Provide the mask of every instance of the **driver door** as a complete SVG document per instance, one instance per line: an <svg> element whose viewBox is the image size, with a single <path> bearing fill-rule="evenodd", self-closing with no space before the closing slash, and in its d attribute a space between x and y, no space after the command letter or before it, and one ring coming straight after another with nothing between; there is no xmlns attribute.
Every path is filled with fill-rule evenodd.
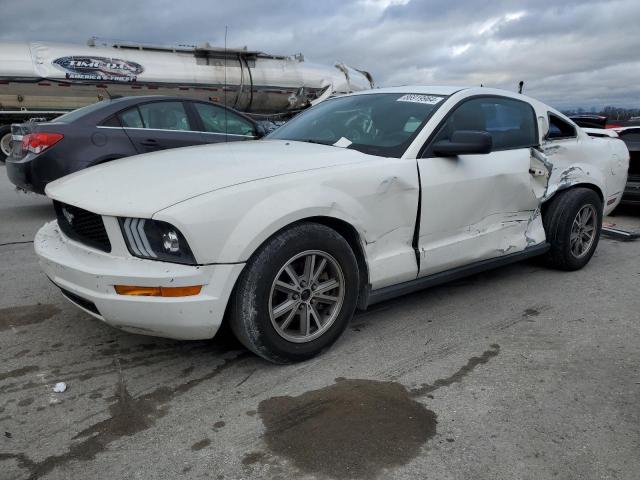
<svg viewBox="0 0 640 480"><path fill-rule="evenodd" d="M422 193L421 197L418 247L420 256L420 277L484 260L522 251L528 247L545 241L539 209L548 179L548 173L536 158L533 148L539 144L535 111L528 103L505 97L484 96L467 99L454 108L443 122L418 161ZM450 139L454 131L485 131L491 134L493 147L491 153L444 157L433 154L433 143Z"/></svg>

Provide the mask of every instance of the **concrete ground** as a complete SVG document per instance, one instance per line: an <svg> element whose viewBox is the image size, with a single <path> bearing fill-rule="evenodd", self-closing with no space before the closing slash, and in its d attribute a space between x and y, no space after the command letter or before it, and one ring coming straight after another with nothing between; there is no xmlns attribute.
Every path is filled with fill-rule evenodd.
<svg viewBox="0 0 640 480"><path fill-rule="evenodd" d="M626 243L603 238L591 263L581 271L569 273L548 270L534 263L518 264L388 302L357 315L341 340L327 353L311 361L293 366L274 366L246 352L227 334L211 341L179 342L123 333L100 323L67 303L40 271L30 241L39 226L54 215L47 199L15 192L0 169L0 478L165 479L188 478L239 479L342 478L419 479L638 479L640 467L640 241ZM619 225L640 229L640 211L628 211L609 220ZM56 381L68 384L65 393L52 392Z"/></svg>

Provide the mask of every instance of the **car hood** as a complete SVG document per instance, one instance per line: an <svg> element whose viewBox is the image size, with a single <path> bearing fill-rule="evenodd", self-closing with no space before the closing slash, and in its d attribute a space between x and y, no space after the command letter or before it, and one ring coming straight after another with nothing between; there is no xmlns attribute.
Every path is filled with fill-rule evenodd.
<svg viewBox="0 0 640 480"><path fill-rule="evenodd" d="M103 215L149 218L158 211L185 200L210 192L235 185L288 174L364 161L367 156L357 151L331 146L281 140L261 140L198 146L160 151L117 160L80 171L50 183L45 190L48 197Z"/></svg>

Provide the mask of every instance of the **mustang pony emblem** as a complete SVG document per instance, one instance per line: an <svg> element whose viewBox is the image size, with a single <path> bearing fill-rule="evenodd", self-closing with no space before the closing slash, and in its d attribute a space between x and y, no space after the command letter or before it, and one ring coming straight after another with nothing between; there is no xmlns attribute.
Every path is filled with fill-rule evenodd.
<svg viewBox="0 0 640 480"><path fill-rule="evenodd" d="M62 211L62 213L65 218L70 225L74 223L73 222L75 216L65 208L63 208Z"/></svg>

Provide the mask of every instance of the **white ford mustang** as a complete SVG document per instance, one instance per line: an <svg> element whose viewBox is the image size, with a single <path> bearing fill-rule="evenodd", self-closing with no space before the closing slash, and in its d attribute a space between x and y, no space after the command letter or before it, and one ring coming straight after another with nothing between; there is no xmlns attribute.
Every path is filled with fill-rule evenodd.
<svg viewBox="0 0 640 480"><path fill-rule="evenodd" d="M45 193L54 200L58 219L39 230L34 244L46 275L80 308L111 325L131 332L183 339L212 338L225 319L245 347L274 362L300 361L317 354L337 339L357 308L459 277L536 255L544 255L551 266L572 271L587 264L598 243L602 216L617 206L625 184L629 154L622 140L590 137L558 111L523 95L488 88L400 87L367 91L322 102L290 121L263 140L183 148L127 158L85 170L51 183Z"/></svg>

